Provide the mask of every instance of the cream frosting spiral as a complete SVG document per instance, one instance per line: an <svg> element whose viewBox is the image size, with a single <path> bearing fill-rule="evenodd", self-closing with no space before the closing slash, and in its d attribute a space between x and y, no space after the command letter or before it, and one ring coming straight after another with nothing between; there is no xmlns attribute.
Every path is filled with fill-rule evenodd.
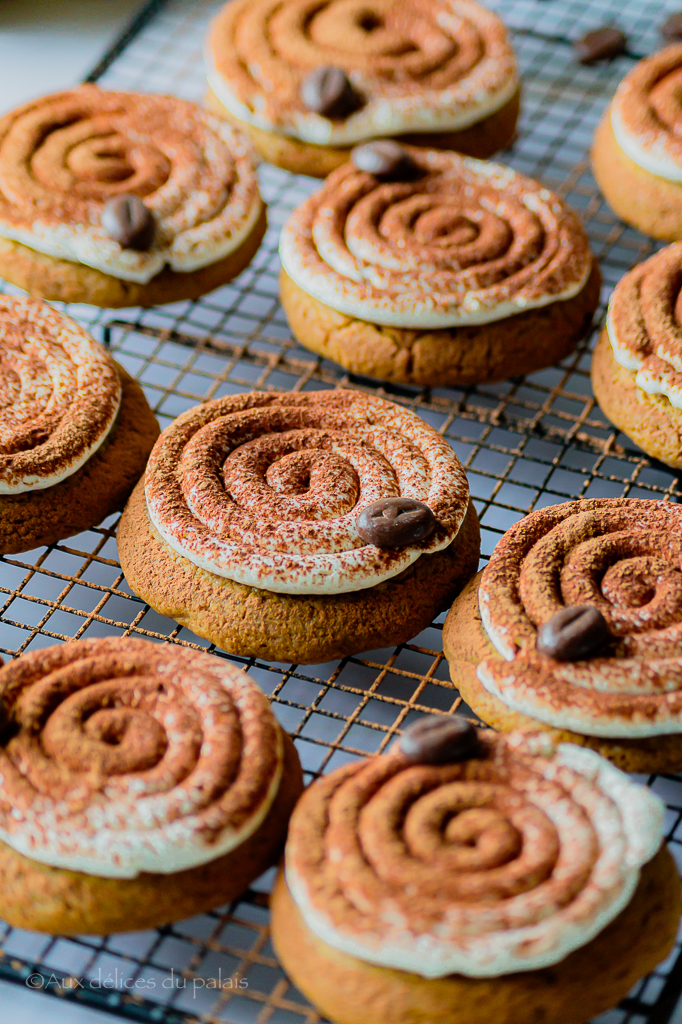
<svg viewBox="0 0 682 1024"><path fill-rule="evenodd" d="M9 737L0 748L0 838L15 850L37 861L102 877L132 878L143 872L172 873L211 861L235 848L256 831L273 803L283 771L283 738L265 696L243 671L220 659L184 649L133 639L108 638L73 642L24 655L0 670L0 695L9 719Z"/></svg>
<svg viewBox="0 0 682 1024"><path fill-rule="evenodd" d="M627 273L618 283L611 297L607 320L607 330L615 359L619 364L636 373L635 384L647 393L665 395L675 408L682 408L682 243L675 243L659 252Z"/></svg>
<svg viewBox="0 0 682 1024"><path fill-rule="evenodd" d="M0 296L0 494L15 494L47 488L72 475L100 448L112 429L121 402L121 380L115 364L105 349L74 321L39 300Z"/></svg>
<svg viewBox="0 0 682 1024"><path fill-rule="evenodd" d="M682 733L682 507L653 499L591 499L567 502L531 513L508 531L497 546L483 574L478 596L485 631L501 656L483 659L477 670L482 684L508 706L554 727L593 736L629 738ZM540 655L534 648L538 629L563 607L593 606L603 614L614 643L590 659L564 662Z"/></svg>
<svg viewBox="0 0 682 1024"><path fill-rule="evenodd" d="M377 136L461 129L485 118L506 104L518 87L515 58L501 19L472 0L370 0L231 0L214 22L207 48L207 71L210 87L224 106L239 119L260 128L321 145L347 145ZM306 109L300 98L301 83L315 68L328 65L343 69L360 97L360 108L345 118L333 120Z"/></svg>
<svg viewBox="0 0 682 1024"><path fill-rule="evenodd" d="M610 113L610 123L618 145L635 163L651 173L674 182L682 182L682 43L678 43L639 62L622 81L613 100Z"/></svg>
<svg viewBox="0 0 682 1024"><path fill-rule="evenodd" d="M438 766L414 764L399 752L350 764L315 782L304 794L292 816L285 856L286 880L306 926L327 943L363 960L433 978L458 973L473 977L491 977L549 966L590 941L628 904L637 885L641 866L654 856L662 840L663 808L660 799L593 752L567 743L554 748L547 737L499 736L487 731L480 736L481 752L463 762Z"/></svg>
<svg viewBox="0 0 682 1024"><path fill-rule="evenodd" d="M468 485L460 463L448 443L417 415L382 399L352 391L341 390L293 394L250 393L218 399L189 410L164 431L152 452L145 477L146 506L153 526L175 551L211 573L254 587L282 593L336 594L369 588L402 572L422 555L441 550L454 540L468 507ZM380 498L411 497L428 505L438 521L435 532L427 539L410 547L384 550L362 541L356 522L359 512Z"/></svg>
<svg viewBox="0 0 682 1024"><path fill-rule="evenodd" d="M294 211L281 234L280 253L284 270L303 291L338 311L376 323L420 329L487 323L577 295L588 279L592 261L588 241L576 215L544 186L503 166L443 152L405 147L419 171L412 181L384 182L348 163L331 174L322 188Z"/></svg>
<svg viewBox="0 0 682 1024"><path fill-rule="evenodd" d="M189 272L213 263L237 249L260 215L262 206L248 143L226 123L195 104L168 96L104 91L93 85L83 85L73 90L46 96L16 109L0 119L0 236L23 243L39 252L85 264L125 280L147 283L167 265L176 271ZM100 226L102 211L108 199L131 193L141 198L155 219L155 240L145 253L122 247Z"/></svg>

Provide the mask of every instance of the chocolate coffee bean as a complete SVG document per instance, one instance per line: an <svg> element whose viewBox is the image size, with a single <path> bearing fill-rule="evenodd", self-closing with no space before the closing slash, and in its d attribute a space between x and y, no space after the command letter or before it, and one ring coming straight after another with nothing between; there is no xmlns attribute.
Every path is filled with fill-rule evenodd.
<svg viewBox="0 0 682 1024"><path fill-rule="evenodd" d="M464 719L456 716L433 716L417 722L406 730L401 737L398 745L401 753L414 763L437 765L461 761L476 755L479 749L478 734L476 728Z"/></svg>
<svg viewBox="0 0 682 1024"><path fill-rule="evenodd" d="M674 39L682 39L682 11L672 14L661 27L661 33L665 38Z"/></svg>
<svg viewBox="0 0 682 1024"><path fill-rule="evenodd" d="M416 170L416 165L405 149L398 143L392 140L386 139L367 143L356 146L351 153L351 161L358 169L371 174L380 179L389 180L404 180L413 176Z"/></svg>
<svg viewBox="0 0 682 1024"><path fill-rule="evenodd" d="M398 497L379 499L368 506L357 516L356 525L361 538L367 542L381 548L396 548L418 543L428 538L436 529L437 521L432 511L426 504L414 499Z"/></svg>
<svg viewBox="0 0 682 1024"><path fill-rule="evenodd" d="M101 224L107 234L124 248L144 251L149 249L154 238L155 225L152 213L138 196L133 194L122 194L109 200L102 211Z"/></svg>
<svg viewBox="0 0 682 1024"><path fill-rule="evenodd" d="M592 605L566 607L557 612L539 628L535 647L542 654L559 661L573 661L585 659L594 655L612 639L606 620L601 612Z"/></svg>
<svg viewBox="0 0 682 1024"><path fill-rule="evenodd" d="M300 95L305 106L312 111L332 119L342 119L360 106L360 100L345 72L341 68L333 66L324 66L314 69L301 84Z"/></svg>
<svg viewBox="0 0 682 1024"><path fill-rule="evenodd" d="M605 26L587 33L574 43L574 50L580 63L587 65L612 58L621 54L626 50L627 38L623 32L613 26Z"/></svg>

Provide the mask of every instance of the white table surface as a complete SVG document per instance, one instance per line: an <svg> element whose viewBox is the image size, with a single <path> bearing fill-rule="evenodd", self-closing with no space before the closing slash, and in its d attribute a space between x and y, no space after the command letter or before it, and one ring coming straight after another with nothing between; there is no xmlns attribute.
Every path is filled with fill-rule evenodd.
<svg viewBox="0 0 682 1024"><path fill-rule="evenodd" d="M86 76L142 6L141 0L0 0L0 114L38 95L72 85ZM115 1018L10 984L0 982L0 1021L15 1024L105 1024L111 1024Z"/></svg>

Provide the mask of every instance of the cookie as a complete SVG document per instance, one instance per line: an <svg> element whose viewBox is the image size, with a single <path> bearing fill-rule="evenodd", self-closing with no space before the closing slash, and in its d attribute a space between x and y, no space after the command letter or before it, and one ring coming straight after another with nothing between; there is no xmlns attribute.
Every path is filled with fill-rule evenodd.
<svg viewBox="0 0 682 1024"><path fill-rule="evenodd" d="M499 542L485 570L459 596L445 621L443 643L452 679L467 703L482 720L500 730L540 731L556 742L571 742L597 751L624 770L644 773L682 771L682 687L674 686L681 669L682 604L677 600L679 567L682 557L682 508L661 501L632 499L589 499L564 503L535 511L511 528Z"/></svg>
<svg viewBox="0 0 682 1024"><path fill-rule="evenodd" d="M280 285L281 302L294 335L302 345L356 373L401 383L457 386L503 379L537 370L567 356L587 332L599 300L600 274L577 216L545 187L503 166L434 151L397 146L395 165L386 173L372 173L357 166L382 157L373 143L330 176L324 186L294 211L282 232L280 250L283 269Z"/></svg>
<svg viewBox="0 0 682 1024"><path fill-rule="evenodd" d="M662 846L663 808L657 796L637 785L590 750L516 735L507 739L486 731L477 735L478 748L463 755L457 739L449 757L439 735L436 764L421 737L419 756L401 750L344 766L309 786L292 816L285 854L285 868L272 895L272 937L276 952L295 985L325 1017L343 1024L422 1024L446 1020L452 1024L512 1024L533 1019L548 1024L580 1024L615 1005L641 977L667 956L673 945L680 914L680 881L670 853Z"/></svg>
<svg viewBox="0 0 682 1024"><path fill-rule="evenodd" d="M59 541L95 526L111 514L121 510L140 477L160 430L139 384L79 325L41 301L0 296L0 395L0 554L14 554Z"/></svg>
<svg viewBox="0 0 682 1024"><path fill-rule="evenodd" d="M682 43L678 43L640 61L624 79L595 134L592 151L592 168L600 188L609 205L622 220L651 236L669 242L682 240L682 143L680 139L680 116L677 95L682 64Z"/></svg>
<svg viewBox="0 0 682 1024"><path fill-rule="evenodd" d="M480 547L478 523L463 470L447 441L414 413L381 399L350 390L293 394L251 393L214 400L183 413L162 435L154 449L144 478L126 505L117 535L121 566L133 591L150 605L232 653L278 661L315 663L407 641L428 626L476 570Z"/></svg>
<svg viewBox="0 0 682 1024"><path fill-rule="evenodd" d="M404 0L398 7L389 0L329 0L303 13L295 0L234 0L225 7L212 25L206 52L209 106L248 134L263 159L296 173L323 177L348 160L353 145L378 138L398 138L408 143L455 150L483 159L490 156L513 141L520 104L520 89L514 54L501 19L472 0Z"/></svg>
<svg viewBox="0 0 682 1024"><path fill-rule="evenodd" d="M186 649L134 639L108 638L73 642L27 654L0 670L0 696L6 721L0 748L3 794L0 822L0 915L13 926L53 933L103 933L155 927L229 903L280 857L290 813L302 789L302 772L293 744L277 724L265 696L242 670L220 659Z"/></svg>
<svg viewBox="0 0 682 1024"><path fill-rule="evenodd" d="M66 302L82 302L105 307L144 306L195 298L230 281L246 267L256 253L266 228L265 210L258 189L251 147L245 137L198 105L168 96L105 91L92 84L44 97L0 117L0 160L4 169L0 186L0 276L35 296Z"/></svg>
<svg viewBox="0 0 682 1024"><path fill-rule="evenodd" d="M591 373L594 393L604 414L620 429L647 453L675 468L682 468L682 375L679 370L682 353L682 335L679 330L677 312L682 282L682 244L673 244L634 268L616 286L610 301L606 325L593 355Z"/></svg>

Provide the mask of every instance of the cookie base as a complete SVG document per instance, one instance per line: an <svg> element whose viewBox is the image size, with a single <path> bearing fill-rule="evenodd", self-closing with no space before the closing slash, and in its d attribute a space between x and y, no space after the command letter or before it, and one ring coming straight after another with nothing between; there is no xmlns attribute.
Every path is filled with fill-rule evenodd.
<svg viewBox="0 0 682 1024"><path fill-rule="evenodd" d="M591 373L593 391L602 411L612 423L648 454L674 468L682 470L682 411L673 407L665 395L649 395L636 384L636 373L621 366L615 359L607 332L604 328L593 354Z"/></svg>
<svg viewBox="0 0 682 1024"><path fill-rule="evenodd" d="M239 119L225 108L210 88L205 99L208 107L247 135L264 161L294 173L323 178L349 160L353 146L322 146L304 142L255 127ZM450 150L481 159L487 159L510 145L514 138L520 109L520 87L501 108L479 122L459 131L426 133L413 133L397 136L398 141L424 147Z"/></svg>
<svg viewBox="0 0 682 1024"><path fill-rule="evenodd" d="M166 267L146 284L121 279L85 265L40 253L18 242L0 238L0 277L25 290L31 296L68 303L84 303L105 308L119 308L133 306L150 306L197 298L229 282L247 267L257 252L267 227L265 206L259 218L246 238L236 250L217 262L191 272L178 272Z"/></svg>
<svg viewBox="0 0 682 1024"><path fill-rule="evenodd" d="M284 770L278 794L265 820L254 834L236 849L204 865L171 874L142 874L133 879L110 879L45 865L22 855L0 841L0 916L12 926L55 934L96 934L154 928L204 912L236 899L265 870L277 862L283 849L289 817L303 789L302 773L298 755L290 738L285 735L285 755Z"/></svg>
<svg viewBox="0 0 682 1024"><path fill-rule="evenodd" d="M337 363L350 372L395 382L432 386L457 386L496 381L529 373L552 364L566 357L587 333L599 301L601 276L595 262L591 274L582 290L571 299L557 302L491 323L448 329L418 330L379 325L340 313L306 293L283 270L280 277L280 298L292 332L301 345Z"/></svg>
<svg viewBox="0 0 682 1024"><path fill-rule="evenodd" d="M618 1003L639 978L651 971L672 950L680 914L680 882L675 863L665 846L642 870L639 885L626 909L592 941L552 967L487 979L473 979L456 974L435 980L367 963L329 946L306 927L280 873L271 898L273 944L279 958L295 985L325 1016L339 1024L490 1024L518 1024L522 1021L546 1024L582 1024Z"/></svg>
<svg viewBox="0 0 682 1024"><path fill-rule="evenodd" d="M122 399L116 422L102 447L74 474L52 487L15 495L0 495L0 554L14 554L59 541L97 525L109 515L122 509L135 485L144 471L149 456L160 431L155 417L148 405L141 386L117 363L122 383Z"/></svg>
<svg viewBox="0 0 682 1024"><path fill-rule="evenodd" d="M596 180L610 208L624 221L648 235L661 240L671 242L682 240L682 184L666 180L651 173L634 162L618 145L611 126L609 109L596 129L591 153L592 169Z"/></svg>
<svg viewBox="0 0 682 1024"><path fill-rule="evenodd" d="M233 654L281 662L320 663L364 651L404 643L426 628L477 569L480 547L479 523L472 504L454 542L444 551L422 557L398 577L367 590L331 596L281 594L246 586L205 571L171 549L156 531L148 516L144 493L144 481L140 481L125 508L118 531L118 548L122 569L132 590L150 606Z"/></svg>
<svg viewBox="0 0 682 1024"><path fill-rule="evenodd" d="M682 734L647 737L628 740L590 736L555 728L510 708L485 688L476 675L477 666L483 658L493 657L502 660L487 635L481 620L478 597L481 574L480 572L463 590L452 606L443 628L443 647L449 666L451 679L464 700L481 720L499 731L547 732L555 743L566 742L586 747L596 751L624 771L642 773L682 771Z"/></svg>

